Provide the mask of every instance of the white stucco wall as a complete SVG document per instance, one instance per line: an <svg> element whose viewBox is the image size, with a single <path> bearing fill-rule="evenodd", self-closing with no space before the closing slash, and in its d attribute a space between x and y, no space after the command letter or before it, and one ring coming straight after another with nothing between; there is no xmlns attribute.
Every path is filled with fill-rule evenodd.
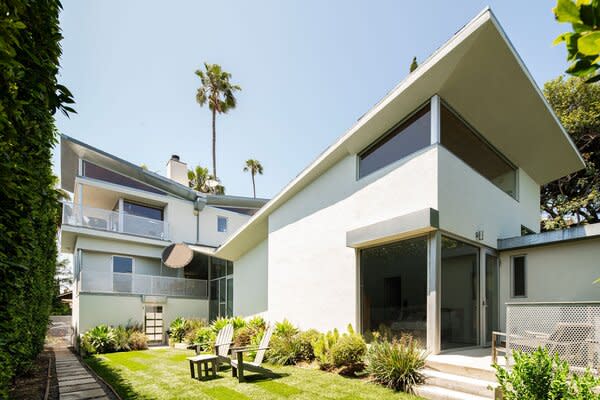
<svg viewBox="0 0 600 400"><path fill-rule="evenodd" d="M346 247L346 235L347 231L429 207L437 209L437 147L431 146L359 180L356 179L356 156L350 154L271 214L269 218L268 269L268 318L274 320L289 319L303 328L315 328L321 330L336 328L344 329L349 322L356 326L358 318L357 307L357 263L354 249Z"/></svg>
<svg viewBox="0 0 600 400"><path fill-rule="evenodd" d="M261 243L245 254L234 263L234 299L233 303L234 315L241 315L245 317L267 312L268 304L268 289L267 285L268 277L268 240L264 239Z"/></svg>
<svg viewBox="0 0 600 400"><path fill-rule="evenodd" d="M249 215L241 214L215 207L205 206L199 215L200 230L198 243L210 246L218 246L224 242L227 238L241 227L250 217ZM227 232L218 232L217 227L217 220L218 216L226 217L228 221Z"/></svg>
<svg viewBox="0 0 600 400"><path fill-rule="evenodd" d="M497 248L497 239L520 236L521 224L535 231L539 230L539 187L524 171L518 170L519 193L518 200L512 198L447 150L439 146L439 204L440 228L468 239L475 240L475 231L484 230L484 237L483 244L493 248Z"/></svg>
<svg viewBox="0 0 600 400"><path fill-rule="evenodd" d="M196 241L196 217L194 214L194 203L190 201L179 199L171 196L167 196L168 200L168 204L166 208L165 218L168 223L169 236L169 240L176 243L182 242L195 243Z"/></svg>
<svg viewBox="0 0 600 400"><path fill-rule="evenodd" d="M142 296L136 295L124 295L96 294L82 293L79 297L79 305L80 309L79 320L79 333L82 334L88 330L100 324L117 325L125 325L131 322L144 323L144 304L142 300ZM166 303L162 304L163 308L163 323L166 331L172 320L179 316L194 318L208 319L208 300L191 299L183 298L168 298Z"/></svg>
<svg viewBox="0 0 600 400"><path fill-rule="evenodd" d="M500 327L504 332L506 320L506 310L505 303L510 302L549 302L572 301L600 301L600 285L592 282L600 277L600 238L596 238L517 250L502 252L500 256ZM511 298L510 272L511 268L511 257L517 255L526 255L526 298Z"/></svg>

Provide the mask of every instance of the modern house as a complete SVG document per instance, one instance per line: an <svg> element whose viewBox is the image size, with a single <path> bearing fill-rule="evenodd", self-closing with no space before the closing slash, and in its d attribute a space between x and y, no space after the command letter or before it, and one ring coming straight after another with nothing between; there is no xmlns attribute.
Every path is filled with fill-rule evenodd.
<svg viewBox="0 0 600 400"><path fill-rule="evenodd" d="M269 320L288 319L304 329L344 329L350 323L363 332L383 330L395 335L411 332L434 354L444 350L490 344L492 330L505 330L508 304L521 302L600 301L600 288L591 284L599 276L600 226L588 226L561 232L540 233L540 186L584 167L584 162L489 8L485 10L460 30L367 113L269 202L198 194L172 181L148 172L68 138L63 138L63 187L75 193L74 205L66 205L61 248L75 254L77 285L74 294L74 307L79 333L99 322L122 323L162 304L165 322L177 315L262 315ZM171 243L182 243L195 253L189 265L176 271L160 264L161 252ZM144 292L153 281L170 282L171 291L190 290L191 296ZM137 295L103 294L123 286ZM228 218L227 232L218 232L220 216ZM101 222L91 210L101 209Z"/></svg>
<svg viewBox="0 0 600 400"><path fill-rule="evenodd" d="M73 254L74 276L73 309L73 328L77 335L101 323L117 325L132 323L143 324L151 342L164 343L166 326L177 316L195 317L206 319L232 315L233 281L232 262L198 253L181 268L169 268L160 260L163 250L173 243L187 243L215 249L247 221L267 200L230 196L207 195L188 188L187 165L174 156L168 161L166 178L66 136L61 137L61 184L64 189L73 193L73 202L64 203L60 242L62 252Z"/></svg>

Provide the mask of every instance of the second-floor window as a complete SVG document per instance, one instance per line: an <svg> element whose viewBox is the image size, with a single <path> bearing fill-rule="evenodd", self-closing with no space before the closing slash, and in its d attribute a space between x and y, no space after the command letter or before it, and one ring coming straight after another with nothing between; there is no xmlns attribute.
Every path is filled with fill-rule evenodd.
<svg viewBox="0 0 600 400"><path fill-rule="evenodd" d="M227 217L219 216L217 218L217 231L220 232L227 232L228 225L228 221Z"/></svg>
<svg viewBox="0 0 600 400"><path fill-rule="evenodd" d="M132 273L133 271L133 259L130 257L118 256L114 255L112 261L113 259L113 272L116 273Z"/></svg>
<svg viewBox="0 0 600 400"><path fill-rule="evenodd" d="M163 220L164 216L163 209L140 204L125 200L123 203L124 212L127 214L157 220Z"/></svg>

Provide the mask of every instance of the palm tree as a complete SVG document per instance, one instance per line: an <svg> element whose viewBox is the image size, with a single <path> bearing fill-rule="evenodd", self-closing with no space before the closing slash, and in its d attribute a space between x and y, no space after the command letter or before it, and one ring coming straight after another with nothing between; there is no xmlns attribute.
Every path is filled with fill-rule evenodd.
<svg viewBox="0 0 600 400"><path fill-rule="evenodd" d="M256 198L255 181L255 175L258 174L262 175L263 173L263 167L259 161L255 159L250 159L246 161L246 165L243 169L244 173L250 171L252 179L253 192L254 198Z"/></svg>
<svg viewBox="0 0 600 400"><path fill-rule="evenodd" d="M206 183L209 178L208 168L205 168L201 166L196 166L194 170L188 170L187 174L189 183L188 182L189 187L197 191L205 193L209 193L209 189Z"/></svg>
<svg viewBox="0 0 600 400"><path fill-rule="evenodd" d="M223 114L236 107L236 99L233 92L241 90L241 87L230 83L231 74L222 70L221 65L204 63L205 71L198 70L194 73L200 78L201 84L197 91L196 100L200 106L204 106L207 102L212 115L212 158L213 168L212 175L218 180L216 168L216 113Z"/></svg>

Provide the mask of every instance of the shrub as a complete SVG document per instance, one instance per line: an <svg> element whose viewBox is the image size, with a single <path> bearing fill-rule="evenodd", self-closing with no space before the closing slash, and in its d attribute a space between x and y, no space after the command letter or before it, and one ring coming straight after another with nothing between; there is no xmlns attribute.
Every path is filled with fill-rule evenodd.
<svg viewBox="0 0 600 400"><path fill-rule="evenodd" d="M497 378L503 394L503 399L508 400L533 399L558 399L581 400L599 399L600 395L593 392L600 384L600 379L593 377L589 370L580 376L569 376L569 368L568 363L561 361L557 355L551 356L546 349L539 348L531 354L517 352L513 353L514 359L514 367L509 371L495 364Z"/></svg>
<svg viewBox="0 0 600 400"><path fill-rule="evenodd" d="M211 325L210 325L215 334L216 334L228 324L230 323L230 322L229 318L221 317L219 317L213 321Z"/></svg>
<svg viewBox="0 0 600 400"><path fill-rule="evenodd" d="M319 363L321 369L328 370L333 368L333 362L331 359L331 349L339 339L340 335L337 329L320 335L317 339L312 342L313 350L316 359Z"/></svg>
<svg viewBox="0 0 600 400"><path fill-rule="evenodd" d="M129 342L128 344L130 334L125 327L119 325L119 326L113 329L113 331L115 338L115 351L130 351Z"/></svg>
<svg viewBox="0 0 600 400"><path fill-rule="evenodd" d="M321 333L313 329L305 331L301 332L295 336L296 344L296 361L305 361L310 362L314 360L315 356L313 347L312 343L318 339Z"/></svg>
<svg viewBox="0 0 600 400"><path fill-rule="evenodd" d="M169 337L173 339L174 341L179 343L183 341L186 333L186 320L182 317L178 317L172 321L170 325L170 332Z"/></svg>
<svg viewBox="0 0 600 400"><path fill-rule="evenodd" d="M196 330L196 334L191 344L195 344L200 346L200 351L211 351L214 346L216 335L212 327L203 327Z"/></svg>
<svg viewBox="0 0 600 400"><path fill-rule="evenodd" d="M235 316L237 317L230 318L229 321L232 324L234 328L234 330L237 330L246 326L246 321L240 316Z"/></svg>
<svg viewBox="0 0 600 400"><path fill-rule="evenodd" d="M117 348L117 338L114 329L106 325L102 324L95 327L84 334L82 341L87 349L93 350L87 354L115 352Z"/></svg>
<svg viewBox="0 0 600 400"><path fill-rule="evenodd" d="M389 341L385 340L377 340L372 343L368 349L366 358L367 362L367 371L371 376L373 380L389 388L399 391L403 391L409 393L414 393L414 387L425 382L425 376L421 373L424 367L427 354L423 349L419 348L418 343L410 336L403 336L402 339Z"/></svg>
<svg viewBox="0 0 600 400"><path fill-rule="evenodd" d="M130 334L129 338L128 343L130 350L144 350L148 348L147 341L147 336L143 333L139 331L134 331Z"/></svg>
<svg viewBox="0 0 600 400"><path fill-rule="evenodd" d="M251 344L252 338L258 334L263 331L251 326L245 326L236 331L233 342L235 347L239 347L248 346Z"/></svg>
<svg viewBox="0 0 600 400"><path fill-rule="evenodd" d="M257 316L252 318L248 321L246 325L256 330L257 331L262 331L266 329L266 322L263 317L259 316Z"/></svg>
<svg viewBox="0 0 600 400"><path fill-rule="evenodd" d="M364 358L367 348L366 343L362 335L355 333L350 324L348 327L348 333L342 335L336 343L330 348L331 356L331 360L335 368L339 368L339 373L347 375L351 375L364 369Z"/></svg>
<svg viewBox="0 0 600 400"><path fill-rule="evenodd" d="M277 322L275 325L274 334L275 336L284 337L290 337L298 333L299 331L291 322L286 319L285 319L281 322Z"/></svg>

